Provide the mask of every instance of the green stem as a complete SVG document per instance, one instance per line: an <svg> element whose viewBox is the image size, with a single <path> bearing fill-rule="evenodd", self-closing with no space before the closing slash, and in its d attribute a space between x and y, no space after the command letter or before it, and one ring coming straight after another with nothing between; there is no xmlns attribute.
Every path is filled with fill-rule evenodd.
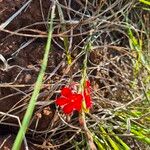
<svg viewBox="0 0 150 150"><path fill-rule="evenodd" d="M93 136L89 129L88 128L86 124L85 113L86 112L88 111L86 107L86 103L85 100L83 100L82 105L82 109L79 116L80 124L82 127L85 133L86 138L88 142L89 149L92 150L96 150L96 147L93 140ZM85 82L87 78L87 67L88 53L91 48L91 41L87 43L87 46L86 44L84 51L85 49L85 57L83 63L82 78L80 82L79 92L82 93L83 93L84 85L85 87Z"/></svg>
<svg viewBox="0 0 150 150"><path fill-rule="evenodd" d="M20 128L14 143L12 150L20 150L21 145L26 132L30 122L35 106L37 98L38 98L38 95L40 91L43 79L47 65L49 54L51 46L51 42L53 30L53 22L55 10L55 4L54 2L52 9L50 21L50 23L47 42L45 49L45 51L42 64L41 69L38 76L34 89L33 93L31 98L27 109L23 119L22 126Z"/></svg>
<svg viewBox="0 0 150 150"><path fill-rule="evenodd" d="M69 41L68 37L63 37L65 52L66 50L66 56L68 65L71 65L72 61L71 55L69 49L69 44L68 39ZM63 32L66 32L66 24L64 18L63 12L61 7L58 5L57 6L59 14L59 17L62 24L61 27Z"/></svg>

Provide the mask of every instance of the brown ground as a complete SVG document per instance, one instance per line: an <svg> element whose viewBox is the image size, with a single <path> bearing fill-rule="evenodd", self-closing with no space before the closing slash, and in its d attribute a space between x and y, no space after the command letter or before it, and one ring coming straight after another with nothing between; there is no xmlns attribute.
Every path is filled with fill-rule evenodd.
<svg viewBox="0 0 150 150"><path fill-rule="evenodd" d="M10 67L7 71L3 70L5 66L1 61L0 64L0 82L2 86L2 83L8 84L4 87L0 87L0 112L6 112L10 111L10 115L15 113L22 109L13 109L13 106L22 99L22 100L16 107L24 103L25 98L24 98L26 94L30 94L34 86L27 87L26 84L31 85L35 83L36 79L40 66L40 62L43 56L45 41L44 39L38 39L33 41L30 45L26 47L15 56L12 54L22 46L25 43L32 38L28 38L20 36L10 35L4 32L0 32L0 54L7 60ZM40 4L36 0L31 3L31 5L9 24L7 28L9 30L16 30L31 24L42 21L42 17L40 9ZM14 0L12 1L6 0L0 2L0 24L2 23L12 15L22 6L24 1L20 0ZM13 128L4 125L0 125L0 144L8 135L9 137L2 149L7 146L10 148L14 138L12 134L16 134L16 128L12 127ZM45 129L49 124L51 120L52 115L44 115L40 121L39 129ZM52 61L49 61L48 67L48 71L50 71L57 65L55 59L59 60L58 55L54 50L54 56ZM43 4L44 15L48 16L47 15L50 4L49 0L45 0ZM1 122L13 123L18 124L16 119L9 118L6 122L7 117L5 117L3 121L1 119ZM16 114L21 118L24 111ZM38 26L39 29L45 30L44 26ZM26 85L23 87L19 88L14 85ZM47 97L49 95L43 92L43 97ZM13 86L7 88L7 85L12 85L13 82Z"/></svg>

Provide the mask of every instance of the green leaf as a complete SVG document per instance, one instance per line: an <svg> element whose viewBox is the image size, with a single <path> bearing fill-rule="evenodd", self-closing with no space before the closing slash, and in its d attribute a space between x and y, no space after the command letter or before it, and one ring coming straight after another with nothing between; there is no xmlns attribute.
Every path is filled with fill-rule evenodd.
<svg viewBox="0 0 150 150"><path fill-rule="evenodd" d="M150 0L138 0L141 2L145 4L150 5Z"/></svg>
<svg viewBox="0 0 150 150"><path fill-rule="evenodd" d="M43 79L47 65L49 54L51 47L51 42L53 30L53 21L55 14L54 16L55 8L55 2L52 8L51 17L50 22L51 20L51 23L49 29L47 42L46 44L45 51L42 64L41 67L41 69L38 76L34 89L33 93L31 98L27 109L23 119L22 126L20 128L14 143L12 150L20 150L21 145L26 132L30 122L35 106L36 102L37 99L40 91L43 80Z"/></svg>

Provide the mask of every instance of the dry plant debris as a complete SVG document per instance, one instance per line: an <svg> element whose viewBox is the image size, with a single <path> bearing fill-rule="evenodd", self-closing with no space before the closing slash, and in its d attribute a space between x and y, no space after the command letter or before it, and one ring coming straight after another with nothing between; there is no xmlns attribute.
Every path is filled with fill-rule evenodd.
<svg viewBox="0 0 150 150"><path fill-rule="evenodd" d="M52 50L49 55L48 64L41 89L36 103L36 107L27 132L22 145L22 149L36 150L61 149L96 149L121 150L134 149L132 150L150 149L150 65L150 15L149 2L134 0L129 1L123 0L53 0L22 0L5 1L1 0L0 3L0 149L11 149L12 146L32 94L42 61L49 23L48 19L50 15L52 7L52 3L56 1L56 7L54 23L54 28L52 40ZM64 87L73 87L76 82L83 88L83 83L87 78L91 83L90 96L92 100L92 106L84 115L80 118L81 105L77 104L80 108L76 108L77 111L72 112L73 109L62 111L57 105L62 106L60 94L63 95L61 89ZM87 97L84 93L80 97ZM70 113L68 116L63 112Z"/></svg>

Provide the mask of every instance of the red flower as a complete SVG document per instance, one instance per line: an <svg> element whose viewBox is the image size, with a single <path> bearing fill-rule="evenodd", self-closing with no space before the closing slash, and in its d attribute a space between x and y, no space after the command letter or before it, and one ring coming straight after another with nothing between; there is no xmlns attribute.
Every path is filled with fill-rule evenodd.
<svg viewBox="0 0 150 150"><path fill-rule="evenodd" d="M88 109L91 108L92 104L92 100L90 95L91 91L91 86L89 81L86 81L85 83L84 92L83 93L86 105L87 110Z"/></svg>
<svg viewBox="0 0 150 150"><path fill-rule="evenodd" d="M61 96L57 99L56 100L56 104L62 107L63 107L63 109L64 113L69 114L75 110L80 111L82 106L82 100L83 98L81 94L73 93L70 88L66 87L64 87L61 91Z"/></svg>
<svg viewBox="0 0 150 150"><path fill-rule="evenodd" d="M83 93L84 94L79 94L75 92L74 93L72 89L68 87L64 87L61 91L61 95L60 97L56 99L56 104L61 107L62 107L65 114L69 114L73 112L74 110L78 111L78 112L82 110L82 101L85 100L86 105L86 109L87 109L91 108L92 104L92 101L90 95L90 82L88 81L86 81L85 86Z"/></svg>

